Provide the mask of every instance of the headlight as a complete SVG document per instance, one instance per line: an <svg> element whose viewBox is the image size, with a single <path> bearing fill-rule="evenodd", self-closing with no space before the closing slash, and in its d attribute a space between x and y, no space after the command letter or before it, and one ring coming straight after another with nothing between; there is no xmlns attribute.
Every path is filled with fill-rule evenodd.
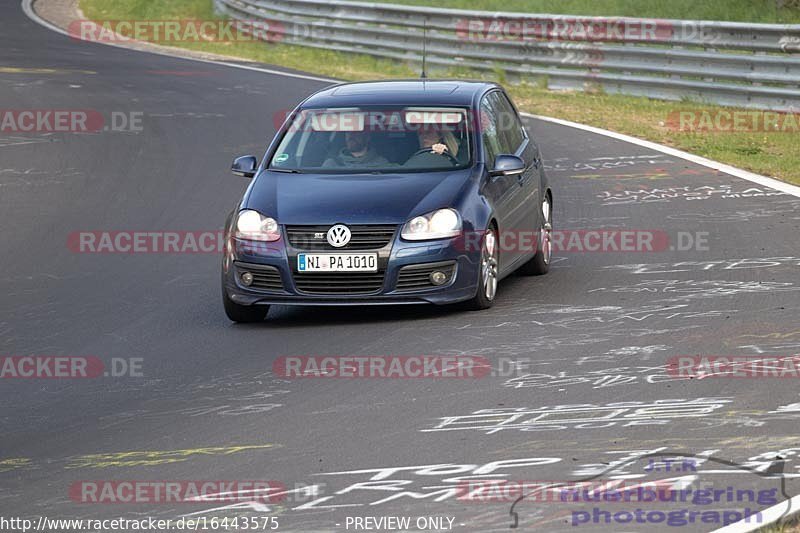
<svg viewBox="0 0 800 533"><path fill-rule="evenodd" d="M277 222L272 218L264 216L253 210L243 210L238 215L236 225L236 237L242 239L260 241L276 241L280 239L280 231Z"/></svg>
<svg viewBox="0 0 800 533"><path fill-rule="evenodd" d="M462 227L461 218L455 210L447 208L448 209L440 209L412 219L404 225L401 234L402 238L408 240L426 240L447 238L456 236L460 234Z"/></svg>

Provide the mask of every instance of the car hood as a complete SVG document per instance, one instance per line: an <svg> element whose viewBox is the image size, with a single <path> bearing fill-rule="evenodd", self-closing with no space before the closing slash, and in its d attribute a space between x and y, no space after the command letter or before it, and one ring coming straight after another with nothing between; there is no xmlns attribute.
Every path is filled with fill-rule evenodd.
<svg viewBox="0 0 800 533"><path fill-rule="evenodd" d="M472 169L449 172L391 174L291 174L266 171L260 174L248 192L242 207L257 210L267 216L274 217L281 224L309 225L343 223L381 224L402 223L412 216L443 207L451 206L470 178Z"/></svg>

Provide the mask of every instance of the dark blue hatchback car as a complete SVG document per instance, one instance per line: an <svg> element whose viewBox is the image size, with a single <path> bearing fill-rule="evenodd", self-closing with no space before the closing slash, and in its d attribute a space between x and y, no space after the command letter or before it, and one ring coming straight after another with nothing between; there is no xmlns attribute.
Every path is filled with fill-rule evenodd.
<svg viewBox="0 0 800 533"><path fill-rule="evenodd" d="M288 117L260 162L252 155L235 159L232 172L254 179L238 206L228 217L222 272L223 303L229 319L240 323L264 320L270 304L335 305L449 303L464 302L473 309L488 309L495 299L498 281L516 270L526 274L546 274L551 259L552 195L544 172L540 153L503 88L493 83L438 80L411 80L341 84L319 91L302 102Z"/></svg>

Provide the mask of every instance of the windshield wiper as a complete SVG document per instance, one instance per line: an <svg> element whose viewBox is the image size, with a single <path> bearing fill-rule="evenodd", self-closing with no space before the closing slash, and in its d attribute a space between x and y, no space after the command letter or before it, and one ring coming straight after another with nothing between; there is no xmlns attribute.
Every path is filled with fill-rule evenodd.
<svg viewBox="0 0 800 533"><path fill-rule="evenodd" d="M302 173L300 170L294 169L270 168L267 169L267 170L275 172L290 173L294 173L298 174Z"/></svg>

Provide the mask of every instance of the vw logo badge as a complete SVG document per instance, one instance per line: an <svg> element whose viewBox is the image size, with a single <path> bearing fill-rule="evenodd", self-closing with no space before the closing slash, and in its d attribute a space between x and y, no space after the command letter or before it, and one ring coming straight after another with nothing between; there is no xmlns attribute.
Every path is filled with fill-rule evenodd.
<svg viewBox="0 0 800 533"><path fill-rule="evenodd" d="M351 237L351 232L347 227L341 224L336 224L329 229L327 233L327 241L331 246L339 248L349 244Z"/></svg>

